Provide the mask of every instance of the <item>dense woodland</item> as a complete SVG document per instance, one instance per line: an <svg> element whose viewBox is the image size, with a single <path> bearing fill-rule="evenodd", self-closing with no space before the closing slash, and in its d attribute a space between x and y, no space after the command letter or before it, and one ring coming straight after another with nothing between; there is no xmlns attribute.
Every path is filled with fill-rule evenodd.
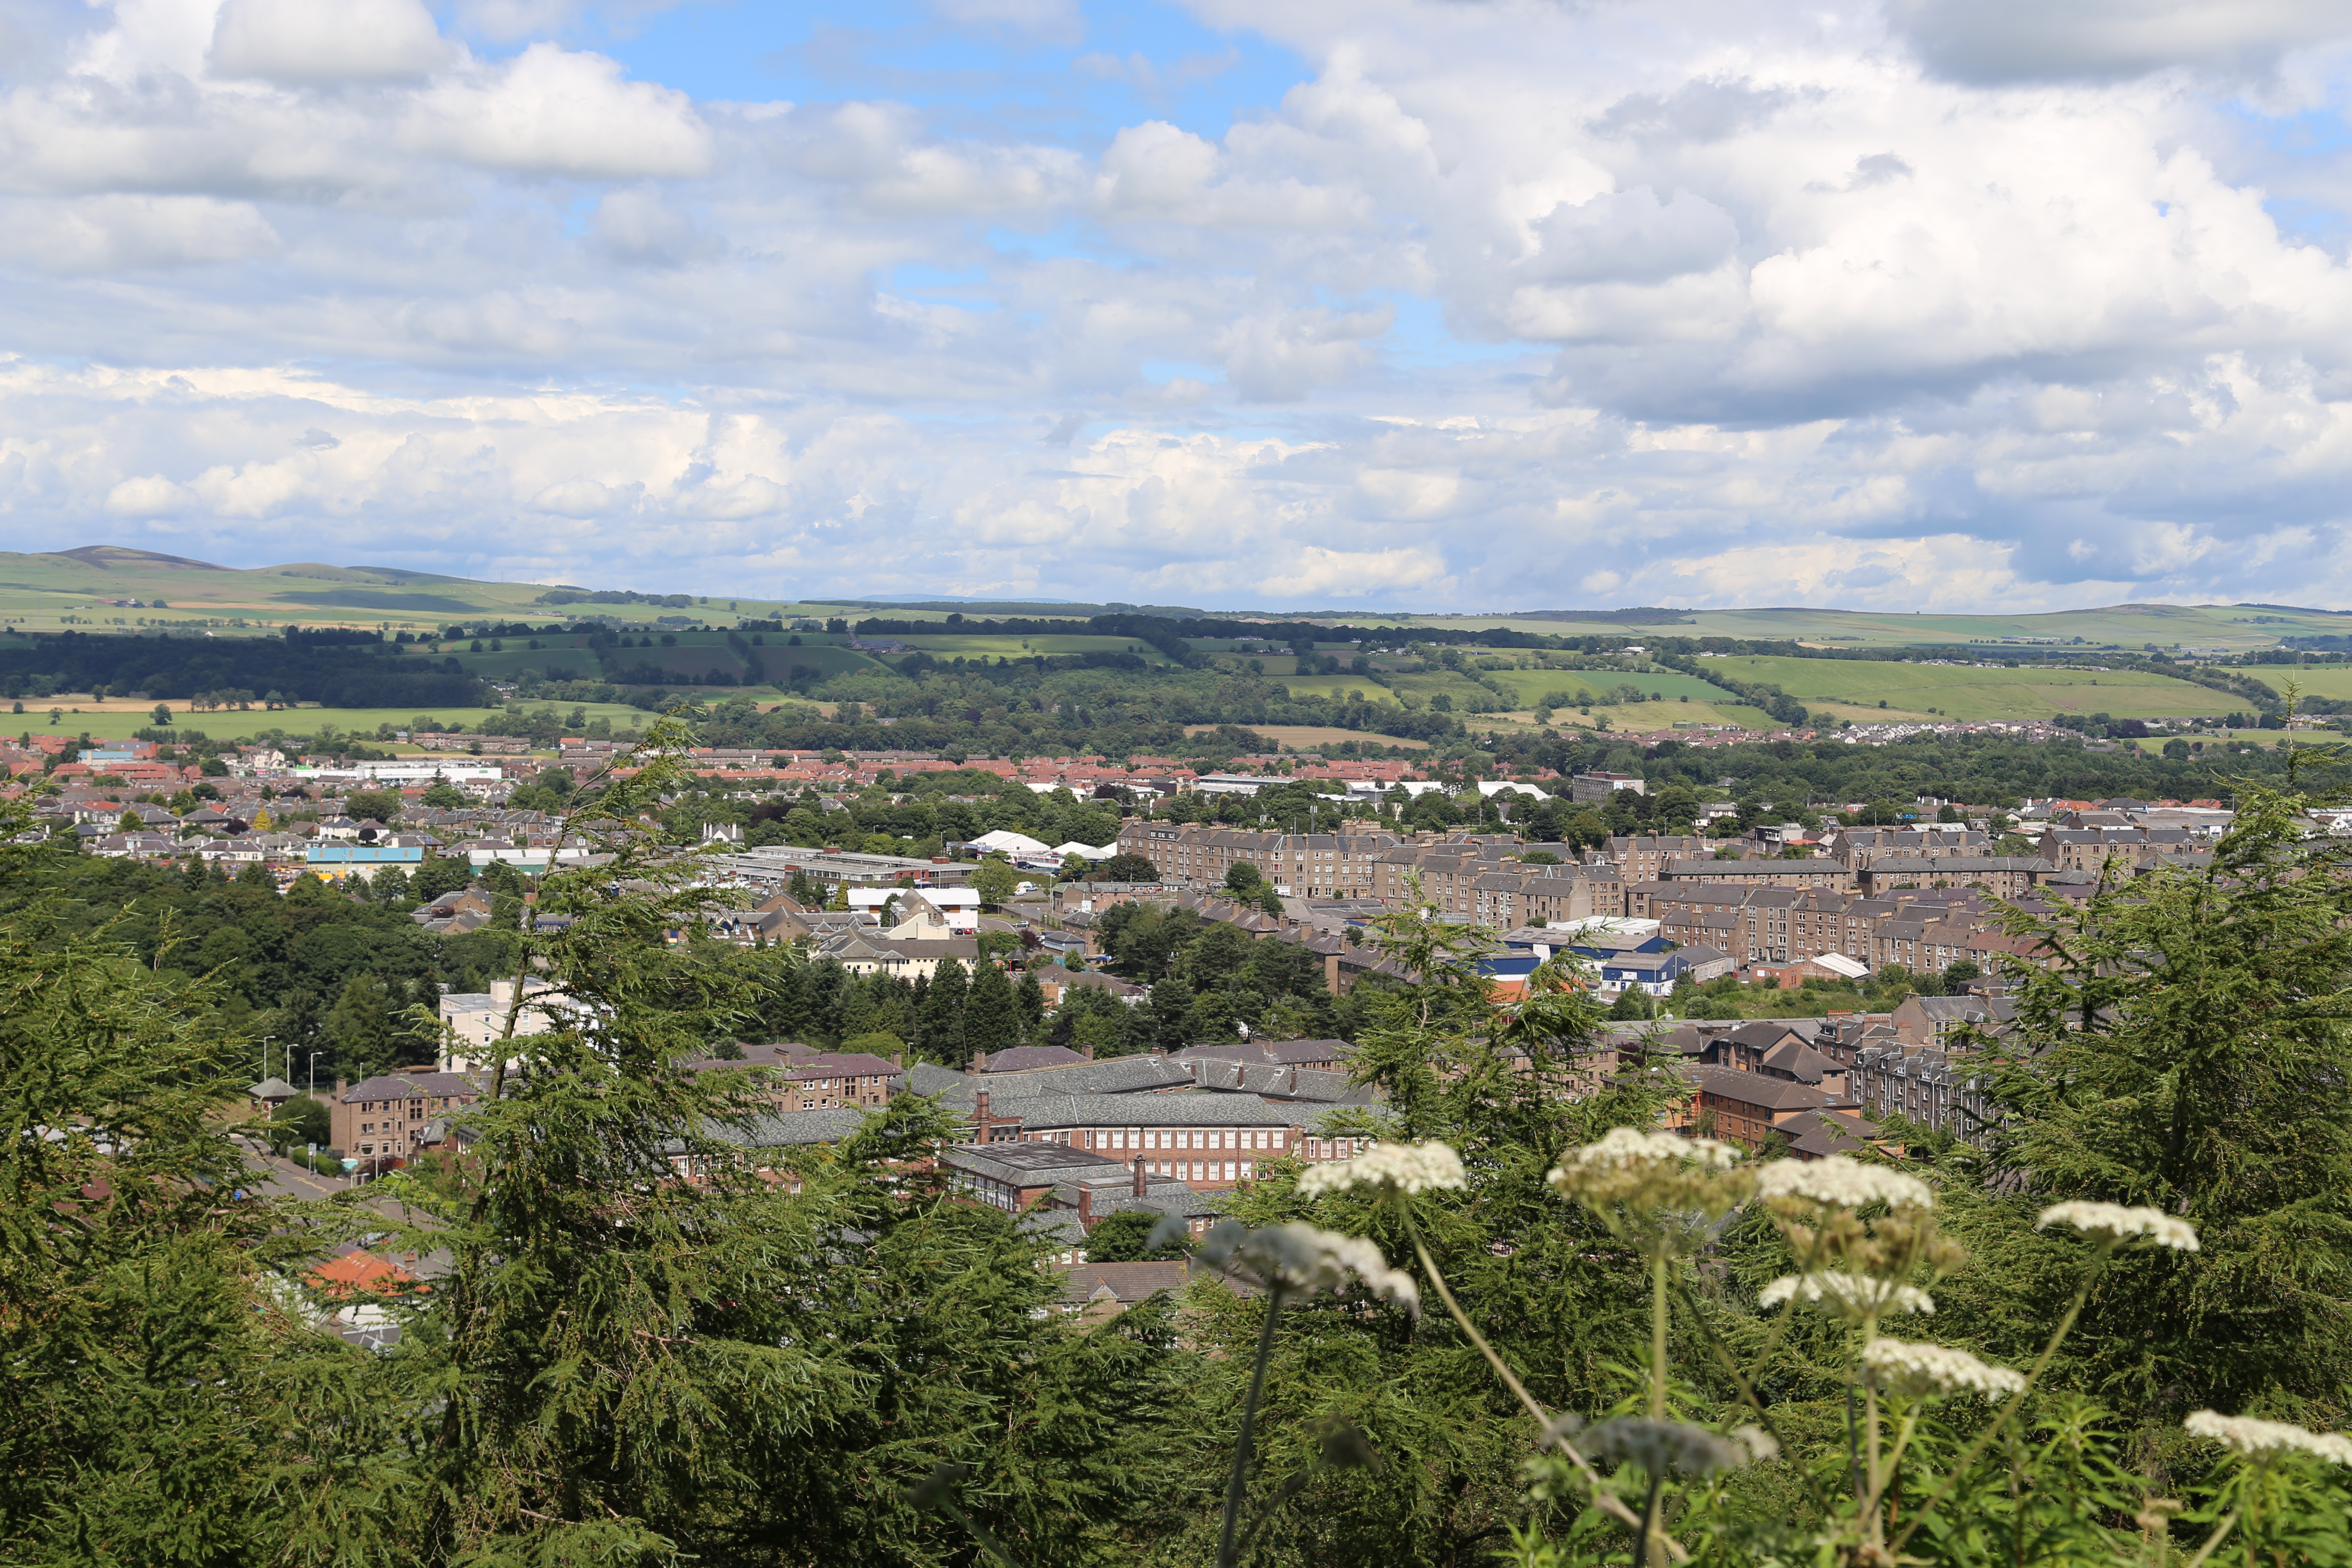
<svg viewBox="0 0 2352 1568"><path fill-rule="evenodd" d="M1103 1321L1058 1311L1059 1275L1013 1215L958 1200L908 1157L956 1131L933 1105L902 1098L841 1147L794 1153L797 1192L746 1170L721 1132L751 1110L749 1077L682 1063L815 1005L789 955L667 941L702 904L645 820L682 781L665 763L579 808L620 873L557 875L540 892L564 930L496 929L403 959L418 980L535 972L590 1009L594 1032L539 1034L467 1124L467 1151L320 1205L257 1196L231 1140L276 985L332 989L337 956L400 941L398 910L110 868L0 834L0 1555L38 1563L1573 1564L1612 1563L2346 1563L2345 1478L2352 1157L2339 1087L2352 1069L2352 887L2343 845L2296 831L2303 801L2242 781L2240 820L2210 870L2158 872L2037 921L2071 962L2025 977L2019 1022L1993 1048L2002 1115L1979 1145L1899 1142L1858 1165L1761 1164L1648 1131L1679 1091L1634 1056L1614 1079L1591 1075L1596 1005L1564 966L1506 1005L1475 976L1475 933L1399 915L1377 937L1421 978L1366 998L1358 1068L1384 1101L1332 1121L1387 1141L1354 1167L1273 1164L1203 1244L1193 1284ZM1118 930L1119 958L1234 1005L1310 1005L1280 963L1165 916ZM326 1332L309 1270L344 1238L435 1256L431 1289L384 1295L404 1334L381 1352ZM1012 984L961 998L963 1031L1020 1026L1024 1005Z"/></svg>

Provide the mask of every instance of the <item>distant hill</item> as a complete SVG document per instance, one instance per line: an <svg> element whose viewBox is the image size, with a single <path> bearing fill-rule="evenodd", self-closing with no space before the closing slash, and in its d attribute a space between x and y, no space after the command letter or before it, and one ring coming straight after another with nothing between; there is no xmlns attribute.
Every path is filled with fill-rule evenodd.
<svg viewBox="0 0 2352 1568"><path fill-rule="evenodd" d="M818 594L801 598L623 591L622 584L489 582L396 566L295 562L246 569L153 551L102 543L50 552L0 552L0 620L29 630L201 628L218 636L278 631L289 624L420 631L495 623L544 625L584 616L654 630L699 624L720 629L741 620L850 617L1075 620L1107 615L1348 625L1383 635L1499 626L1585 637L1604 626L1628 635L1795 642L1832 648L1858 646L2012 647L2240 651L2344 637L2347 611L2262 604L2187 605L2143 603L2050 611L1879 612L1822 606L1706 609L1649 606L1431 614L1358 609L1276 612L1104 602Z"/></svg>
<svg viewBox="0 0 2352 1568"><path fill-rule="evenodd" d="M93 545L54 553L105 570L146 568L152 570L219 572L232 570L211 563L152 552L112 545Z"/></svg>

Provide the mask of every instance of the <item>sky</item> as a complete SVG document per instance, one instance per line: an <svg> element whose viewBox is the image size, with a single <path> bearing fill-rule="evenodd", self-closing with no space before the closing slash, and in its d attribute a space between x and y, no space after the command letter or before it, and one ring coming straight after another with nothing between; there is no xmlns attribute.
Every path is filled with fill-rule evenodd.
<svg viewBox="0 0 2352 1568"><path fill-rule="evenodd" d="M2324 0L869 0L789 5L681 0L0 0L0 547L125 544L244 566L307 560L656 592L1064 598L1237 607L1494 611L1645 605L2028 611L2141 600L2352 605L2352 5Z"/></svg>

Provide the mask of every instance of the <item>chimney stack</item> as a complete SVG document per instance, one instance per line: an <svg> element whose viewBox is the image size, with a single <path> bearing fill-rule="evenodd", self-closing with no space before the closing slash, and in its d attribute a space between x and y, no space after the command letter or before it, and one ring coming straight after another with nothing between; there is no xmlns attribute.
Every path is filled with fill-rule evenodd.
<svg viewBox="0 0 2352 1568"><path fill-rule="evenodd" d="M1078 1186L1078 1195L1077 1213L1083 1228L1091 1229L1093 1222L1091 1212L1091 1186L1082 1181Z"/></svg>
<svg viewBox="0 0 2352 1568"><path fill-rule="evenodd" d="M977 1124L979 1136L976 1141L983 1142L991 1141L990 1116L990 1092L983 1088L976 1093L974 1120Z"/></svg>
<svg viewBox="0 0 2352 1568"><path fill-rule="evenodd" d="M986 1058L985 1053L974 1051L971 1056L969 1070L975 1074L986 1071Z"/></svg>
<svg viewBox="0 0 2352 1568"><path fill-rule="evenodd" d="M1095 1046L1091 1040L1081 1043L1080 1052L1087 1059L1091 1060L1095 1058Z"/></svg>
<svg viewBox="0 0 2352 1568"><path fill-rule="evenodd" d="M1147 1160L1142 1156L1138 1154L1133 1163L1132 1195L1139 1199L1143 1198L1146 1194L1148 1181Z"/></svg>

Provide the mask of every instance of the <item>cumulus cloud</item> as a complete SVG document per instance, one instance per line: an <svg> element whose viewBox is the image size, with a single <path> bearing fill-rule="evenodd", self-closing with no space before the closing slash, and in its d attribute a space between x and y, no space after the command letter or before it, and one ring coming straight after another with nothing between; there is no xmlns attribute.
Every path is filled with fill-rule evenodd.
<svg viewBox="0 0 2352 1568"><path fill-rule="evenodd" d="M1893 0L1889 14L1898 31L1939 74L1972 83L2129 78L2175 66L2234 71L2265 71L2292 47L2344 36L2344 10L2327 0L2074 0L2056 5L2034 0Z"/></svg>
<svg viewBox="0 0 2352 1568"><path fill-rule="evenodd" d="M88 274L239 261L269 254L278 247L279 237L251 204L204 197L115 195L68 200L22 199L0 205L0 259L52 274Z"/></svg>
<svg viewBox="0 0 2352 1568"><path fill-rule="evenodd" d="M418 100L404 130L406 142L418 148L493 169L602 179L692 175L707 168L711 152L709 132L685 93L653 83L626 80L617 61L542 42L533 44L506 65L437 83Z"/></svg>
<svg viewBox="0 0 2352 1568"><path fill-rule="evenodd" d="M216 16L209 54L210 68L217 74L305 84L392 80L422 77L447 62L452 55L429 12L416 0L225 0Z"/></svg>
<svg viewBox="0 0 2352 1568"><path fill-rule="evenodd" d="M2344 100L2352 17L2286 0L1853 5L1550 8L1192 0L1234 43L1168 62L1137 53L1075 58L1084 93L1045 113L987 76L990 50L1075 52L1088 21L1077 0L935 0L924 37L979 32L989 46L952 79L866 71L863 96L783 103L709 102L575 42L582 0L108 0L72 29L52 20L0 89L0 268L15 361L0 361L0 500L19 537L71 545L94 517L240 558L310 554L322 527L382 558L562 576L769 573L773 586L1495 605L1577 601L2050 605L2090 597L2352 597L2344 539L2352 452L2352 284L2338 237L2352 184L2343 153L2279 151ZM820 16L877 61L903 41L847 13ZM1308 63L1270 89L1255 35ZM1216 75L1230 117L1175 96ZM598 9L611 38L663 0Z"/></svg>

